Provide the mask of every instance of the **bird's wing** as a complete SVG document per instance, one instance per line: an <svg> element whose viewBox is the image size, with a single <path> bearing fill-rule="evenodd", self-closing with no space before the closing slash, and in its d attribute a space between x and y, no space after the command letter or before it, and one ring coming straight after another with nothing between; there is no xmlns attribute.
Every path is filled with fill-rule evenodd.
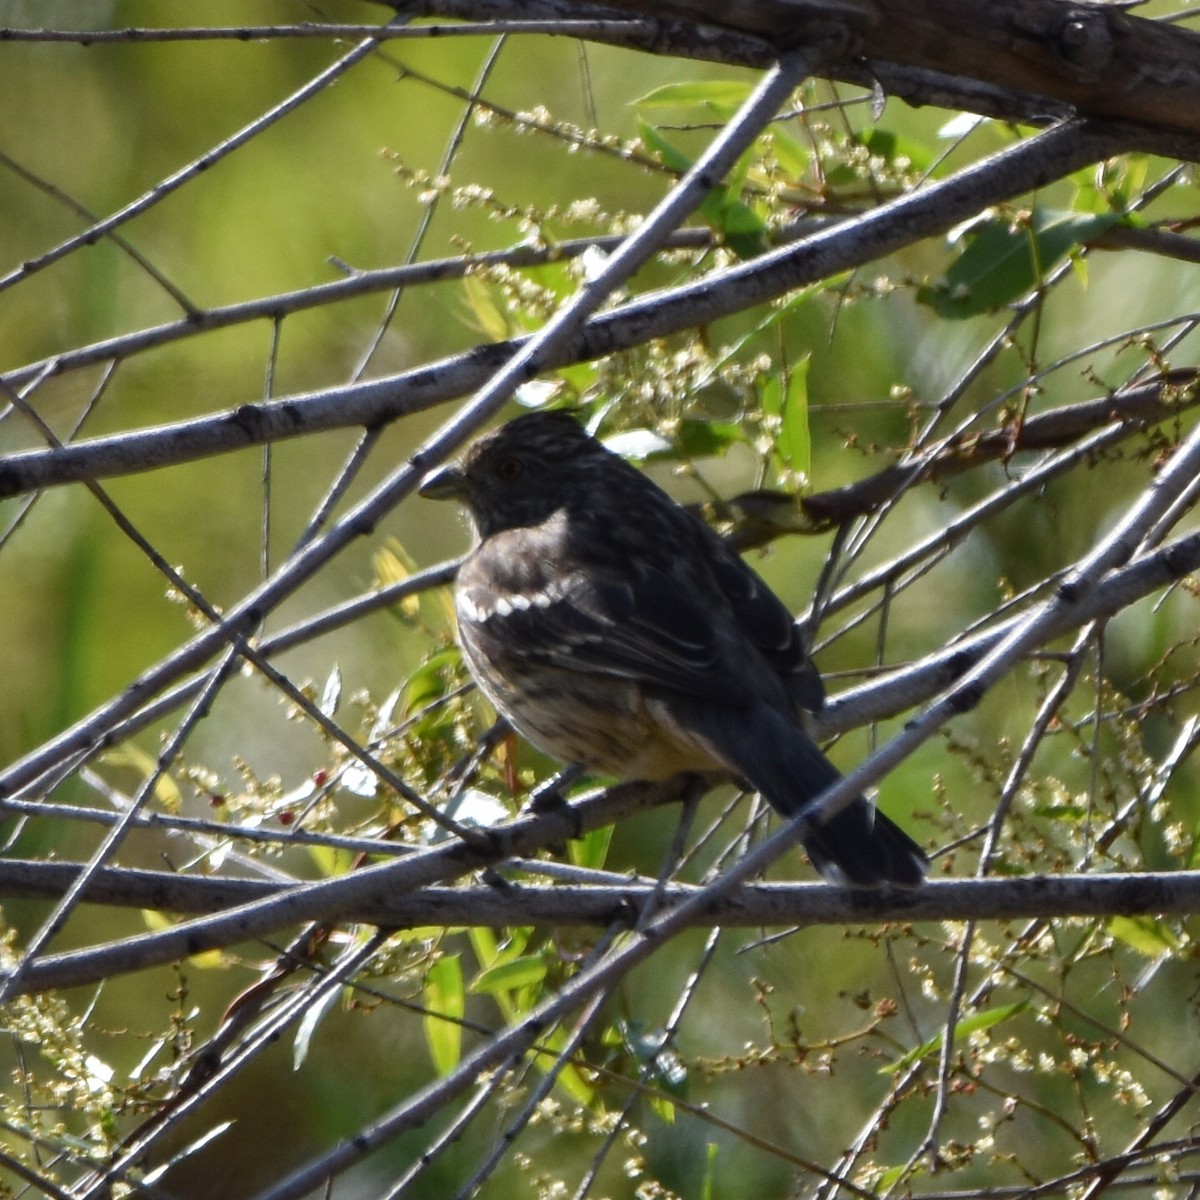
<svg viewBox="0 0 1200 1200"><path fill-rule="evenodd" d="M760 703L796 704L816 712L824 701L821 683L791 613L760 577L699 519L671 505L668 521L649 507L644 518L660 527L652 540L614 539L593 528L586 537L574 536L566 514L537 526L505 531L486 540L463 567L458 580L459 605L469 619L483 622L486 632L515 654L570 669L616 675L729 704Z"/></svg>
<svg viewBox="0 0 1200 1200"><path fill-rule="evenodd" d="M793 702L812 712L819 712L824 702L824 691L820 676L810 658L804 635L787 608L761 578L709 528L701 524L699 551L706 557L711 574L730 607L733 618L741 631L764 657L772 671L780 678Z"/></svg>
<svg viewBox="0 0 1200 1200"><path fill-rule="evenodd" d="M718 588L687 570L673 575L652 565L627 563L622 570L590 564L553 572L536 570L539 559L525 547L506 546L504 537L490 539L462 569L458 582L459 619L472 623L509 654L571 670L618 676L700 697L744 704L763 685L754 679L756 649L731 622ZM757 679L768 673L759 661Z"/></svg>

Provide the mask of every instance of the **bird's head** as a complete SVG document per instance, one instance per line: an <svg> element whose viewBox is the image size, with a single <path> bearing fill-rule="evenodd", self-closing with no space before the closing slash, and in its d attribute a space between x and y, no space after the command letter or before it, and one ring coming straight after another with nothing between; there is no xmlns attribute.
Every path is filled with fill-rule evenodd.
<svg viewBox="0 0 1200 1200"><path fill-rule="evenodd" d="M459 461L434 470L421 482L420 495L430 498L459 500L468 510L482 539L502 530L541 523L581 493L589 464L614 457L566 412L539 412L518 417L473 443Z"/></svg>

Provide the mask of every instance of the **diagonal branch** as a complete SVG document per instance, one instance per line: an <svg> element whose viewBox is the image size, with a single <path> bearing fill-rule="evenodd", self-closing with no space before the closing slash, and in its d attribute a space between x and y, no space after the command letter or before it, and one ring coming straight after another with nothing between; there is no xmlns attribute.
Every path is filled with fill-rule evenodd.
<svg viewBox="0 0 1200 1200"><path fill-rule="evenodd" d="M1125 144L1112 133L1069 122L1021 142L945 180L890 201L848 223L822 229L793 244L680 287L650 293L589 320L540 364L543 371L605 356L732 315L943 232L987 207L1048 183L1119 150ZM168 466L242 448L353 425L372 427L462 396L482 386L515 355L525 353L530 337L488 345L396 376L265 402L249 403L213 416L77 443L55 452L28 451L0 459L0 498L88 478L102 478Z"/></svg>

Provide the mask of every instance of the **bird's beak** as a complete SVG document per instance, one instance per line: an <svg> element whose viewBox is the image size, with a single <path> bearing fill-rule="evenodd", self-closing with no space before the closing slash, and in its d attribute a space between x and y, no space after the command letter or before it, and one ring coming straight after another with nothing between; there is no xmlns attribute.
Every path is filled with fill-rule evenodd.
<svg viewBox="0 0 1200 1200"><path fill-rule="evenodd" d="M464 499L467 492L467 481L461 469L455 464L448 464L433 470L424 477L418 489L420 496L435 499Z"/></svg>

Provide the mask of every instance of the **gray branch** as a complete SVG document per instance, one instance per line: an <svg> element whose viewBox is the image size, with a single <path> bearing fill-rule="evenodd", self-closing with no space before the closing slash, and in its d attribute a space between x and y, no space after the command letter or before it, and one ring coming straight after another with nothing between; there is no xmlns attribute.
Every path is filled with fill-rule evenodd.
<svg viewBox="0 0 1200 1200"><path fill-rule="evenodd" d="M1129 915L1189 915L1200 911L1200 871L932 880L914 890L858 891L821 883L748 883L689 916L689 926L765 927L906 921L1004 920ZM634 925L643 909L658 898L668 908L700 895L702 887L638 877L607 884L533 884L500 879L495 884L457 887L435 886L399 893L386 881L368 889L342 920L396 928L419 926L607 926L613 922ZM299 886L254 879L225 879L108 866L100 870L84 895L84 902L123 908L144 908L190 915L210 914L279 897ZM0 897L7 899L52 899L62 895L83 864L34 860L0 861Z"/></svg>

